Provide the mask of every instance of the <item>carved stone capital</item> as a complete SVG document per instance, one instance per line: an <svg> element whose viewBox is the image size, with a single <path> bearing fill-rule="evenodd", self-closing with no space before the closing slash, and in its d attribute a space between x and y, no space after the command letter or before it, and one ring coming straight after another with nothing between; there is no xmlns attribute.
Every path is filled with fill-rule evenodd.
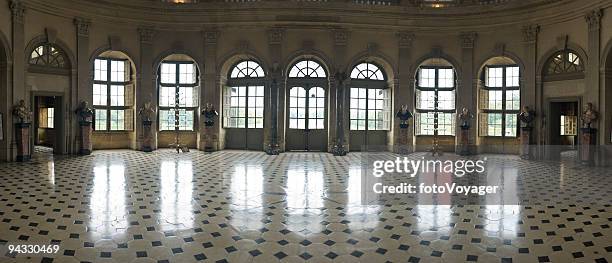
<svg viewBox="0 0 612 263"><path fill-rule="evenodd" d="M474 48L474 45L477 37L477 33L475 32L461 32L459 36L461 43L462 48L466 48L470 49Z"/></svg>
<svg viewBox="0 0 612 263"><path fill-rule="evenodd" d="M204 31L204 33L205 43L208 45L216 45L218 42L218 38L220 34L219 31L215 30L206 30L208 31Z"/></svg>
<svg viewBox="0 0 612 263"><path fill-rule="evenodd" d="M268 43L272 45L277 45L281 44L282 41L284 36L284 29L279 27L272 27L274 28L270 28L267 32L268 38Z"/></svg>
<svg viewBox="0 0 612 263"><path fill-rule="evenodd" d="M11 0L9 3L9 8L10 8L13 21L16 22L23 23L23 20L25 9L23 2L20 0Z"/></svg>
<svg viewBox="0 0 612 263"><path fill-rule="evenodd" d="M77 33L78 36L87 37L89 36L89 28L91 24L91 20L80 17L76 17L73 21L76 27Z"/></svg>
<svg viewBox="0 0 612 263"><path fill-rule="evenodd" d="M145 26L137 29L137 30L139 34L139 38L141 43L152 43L154 37L156 32L154 28L152 27Z"/></svg>
<svg viewBox="0 0 612 263"><path fill-rule="evenodd" d="M522 30L523 34L523 42L527 44L532 44L536 42L537 41L537 37L540 30L540 26L538 25L529 25L527 26L523 26Z"/></svg>
<svg viewBox="0 0 612 263"><path fill-rule="evenodd" d="M586 14L585 15L585 19L588 25L589 30L591 31L595 30L599 30L601 26L601 19L603 15L603 11L600 9L596 9L591 11L590 11Z"/></svg>
<svg viewBox="0 0 612 263"><path fill-rule="evenodd" d="M350 33L348 30L344 29L334 29L333 32L334 45L339 46L346 46Z"/></svg>
<svg viewBox="0 0 612 263"><path fill-rule="evenodd" d="M401 48L411 48L413 44L414 38L415 40L415 35L411 32L399 32L397 34L399 46Z"/></svg>

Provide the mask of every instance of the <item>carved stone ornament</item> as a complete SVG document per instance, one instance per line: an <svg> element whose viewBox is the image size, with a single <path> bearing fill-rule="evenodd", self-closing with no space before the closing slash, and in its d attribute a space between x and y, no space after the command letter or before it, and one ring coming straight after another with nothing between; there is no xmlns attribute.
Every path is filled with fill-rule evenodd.
<svg viewBox="0 0 612 263"><path fill-rule="evenodd" d="M26 107L25 102L24 100L20 100L18 104L13 107L13 115L19 119L19 123L30 123L30 119L32 115L32 112Z"/></svg>

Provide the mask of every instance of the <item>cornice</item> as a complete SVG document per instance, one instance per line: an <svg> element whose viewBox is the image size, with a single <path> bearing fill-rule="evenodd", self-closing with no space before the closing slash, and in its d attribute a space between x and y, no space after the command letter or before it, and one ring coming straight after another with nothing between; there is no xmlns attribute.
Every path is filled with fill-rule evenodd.
<svg viewBox="0 0 612 263"><path fill-rule="evenodd" d="M155 1L135 0L126 1L112 0L85 1L80 0L28 0L28 8L36 11L69 18L77 16L89 17L94 22L128 25L151 25L161 31L166 30L176 31L177 27L184 31L199 31L206 26L222 28L245 27L297 26L302 27L339 27L388 31L411 30L417 32L435 29L439 32L476 31L488 30L495 31L510 25L521 26L526 23L545 25L563 22L582 17L591 10L612 7L612 1L570 0L529 0L513 1L507 4L464 8L460 7L454 8L426 9L409 6L367 6L335 2L325 2L264 1L244 3L205 2L196 4L174 5Z"/></svg>

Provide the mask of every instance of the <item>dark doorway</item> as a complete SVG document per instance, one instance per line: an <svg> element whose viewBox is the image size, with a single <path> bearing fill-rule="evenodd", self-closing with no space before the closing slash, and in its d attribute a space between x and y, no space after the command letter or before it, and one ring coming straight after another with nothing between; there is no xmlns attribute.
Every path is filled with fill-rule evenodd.
<svg viewBox="0 0 612 263"><path fill-rule="evenodd" d="M34 105L33 138L35 147L47 147L53 149L52 152L56 154L61 154L63 151L63 132L62 107L62 97L58 96L34 96Z"/></svg>
<svg viewBox="0 0 612 263"><path fill-rule="evenodd" d="M552 148L550 159L560 160L564 156L571 159L577 158L576 150L577 151L579 127L578 126L579 105L578 101L564 101L560 102L551 102L550 107L549 127L550 145Z"/></svg>

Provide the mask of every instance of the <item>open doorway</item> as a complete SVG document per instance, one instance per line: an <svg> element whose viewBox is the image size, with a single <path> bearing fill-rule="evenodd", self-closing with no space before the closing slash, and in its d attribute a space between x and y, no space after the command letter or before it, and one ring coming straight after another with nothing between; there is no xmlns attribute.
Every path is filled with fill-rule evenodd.
<svg viewBox="0 0 612 263"><path fill-rule="evenodd" d="M579 104L578 100L569 100L567 101L553 101L550 105L550 127L549 131L550 140L550 144L553 149L551 152L551 158L557 160L578 160L578 120Z"/></svg>
<svg viewBox="0 0 612 263"><path fill-rule="evenodd" d="M63 151L63 131L62 106L62 96L34 96L34 125L33 127L34 153L47 154L61 154Z"/></svg>

